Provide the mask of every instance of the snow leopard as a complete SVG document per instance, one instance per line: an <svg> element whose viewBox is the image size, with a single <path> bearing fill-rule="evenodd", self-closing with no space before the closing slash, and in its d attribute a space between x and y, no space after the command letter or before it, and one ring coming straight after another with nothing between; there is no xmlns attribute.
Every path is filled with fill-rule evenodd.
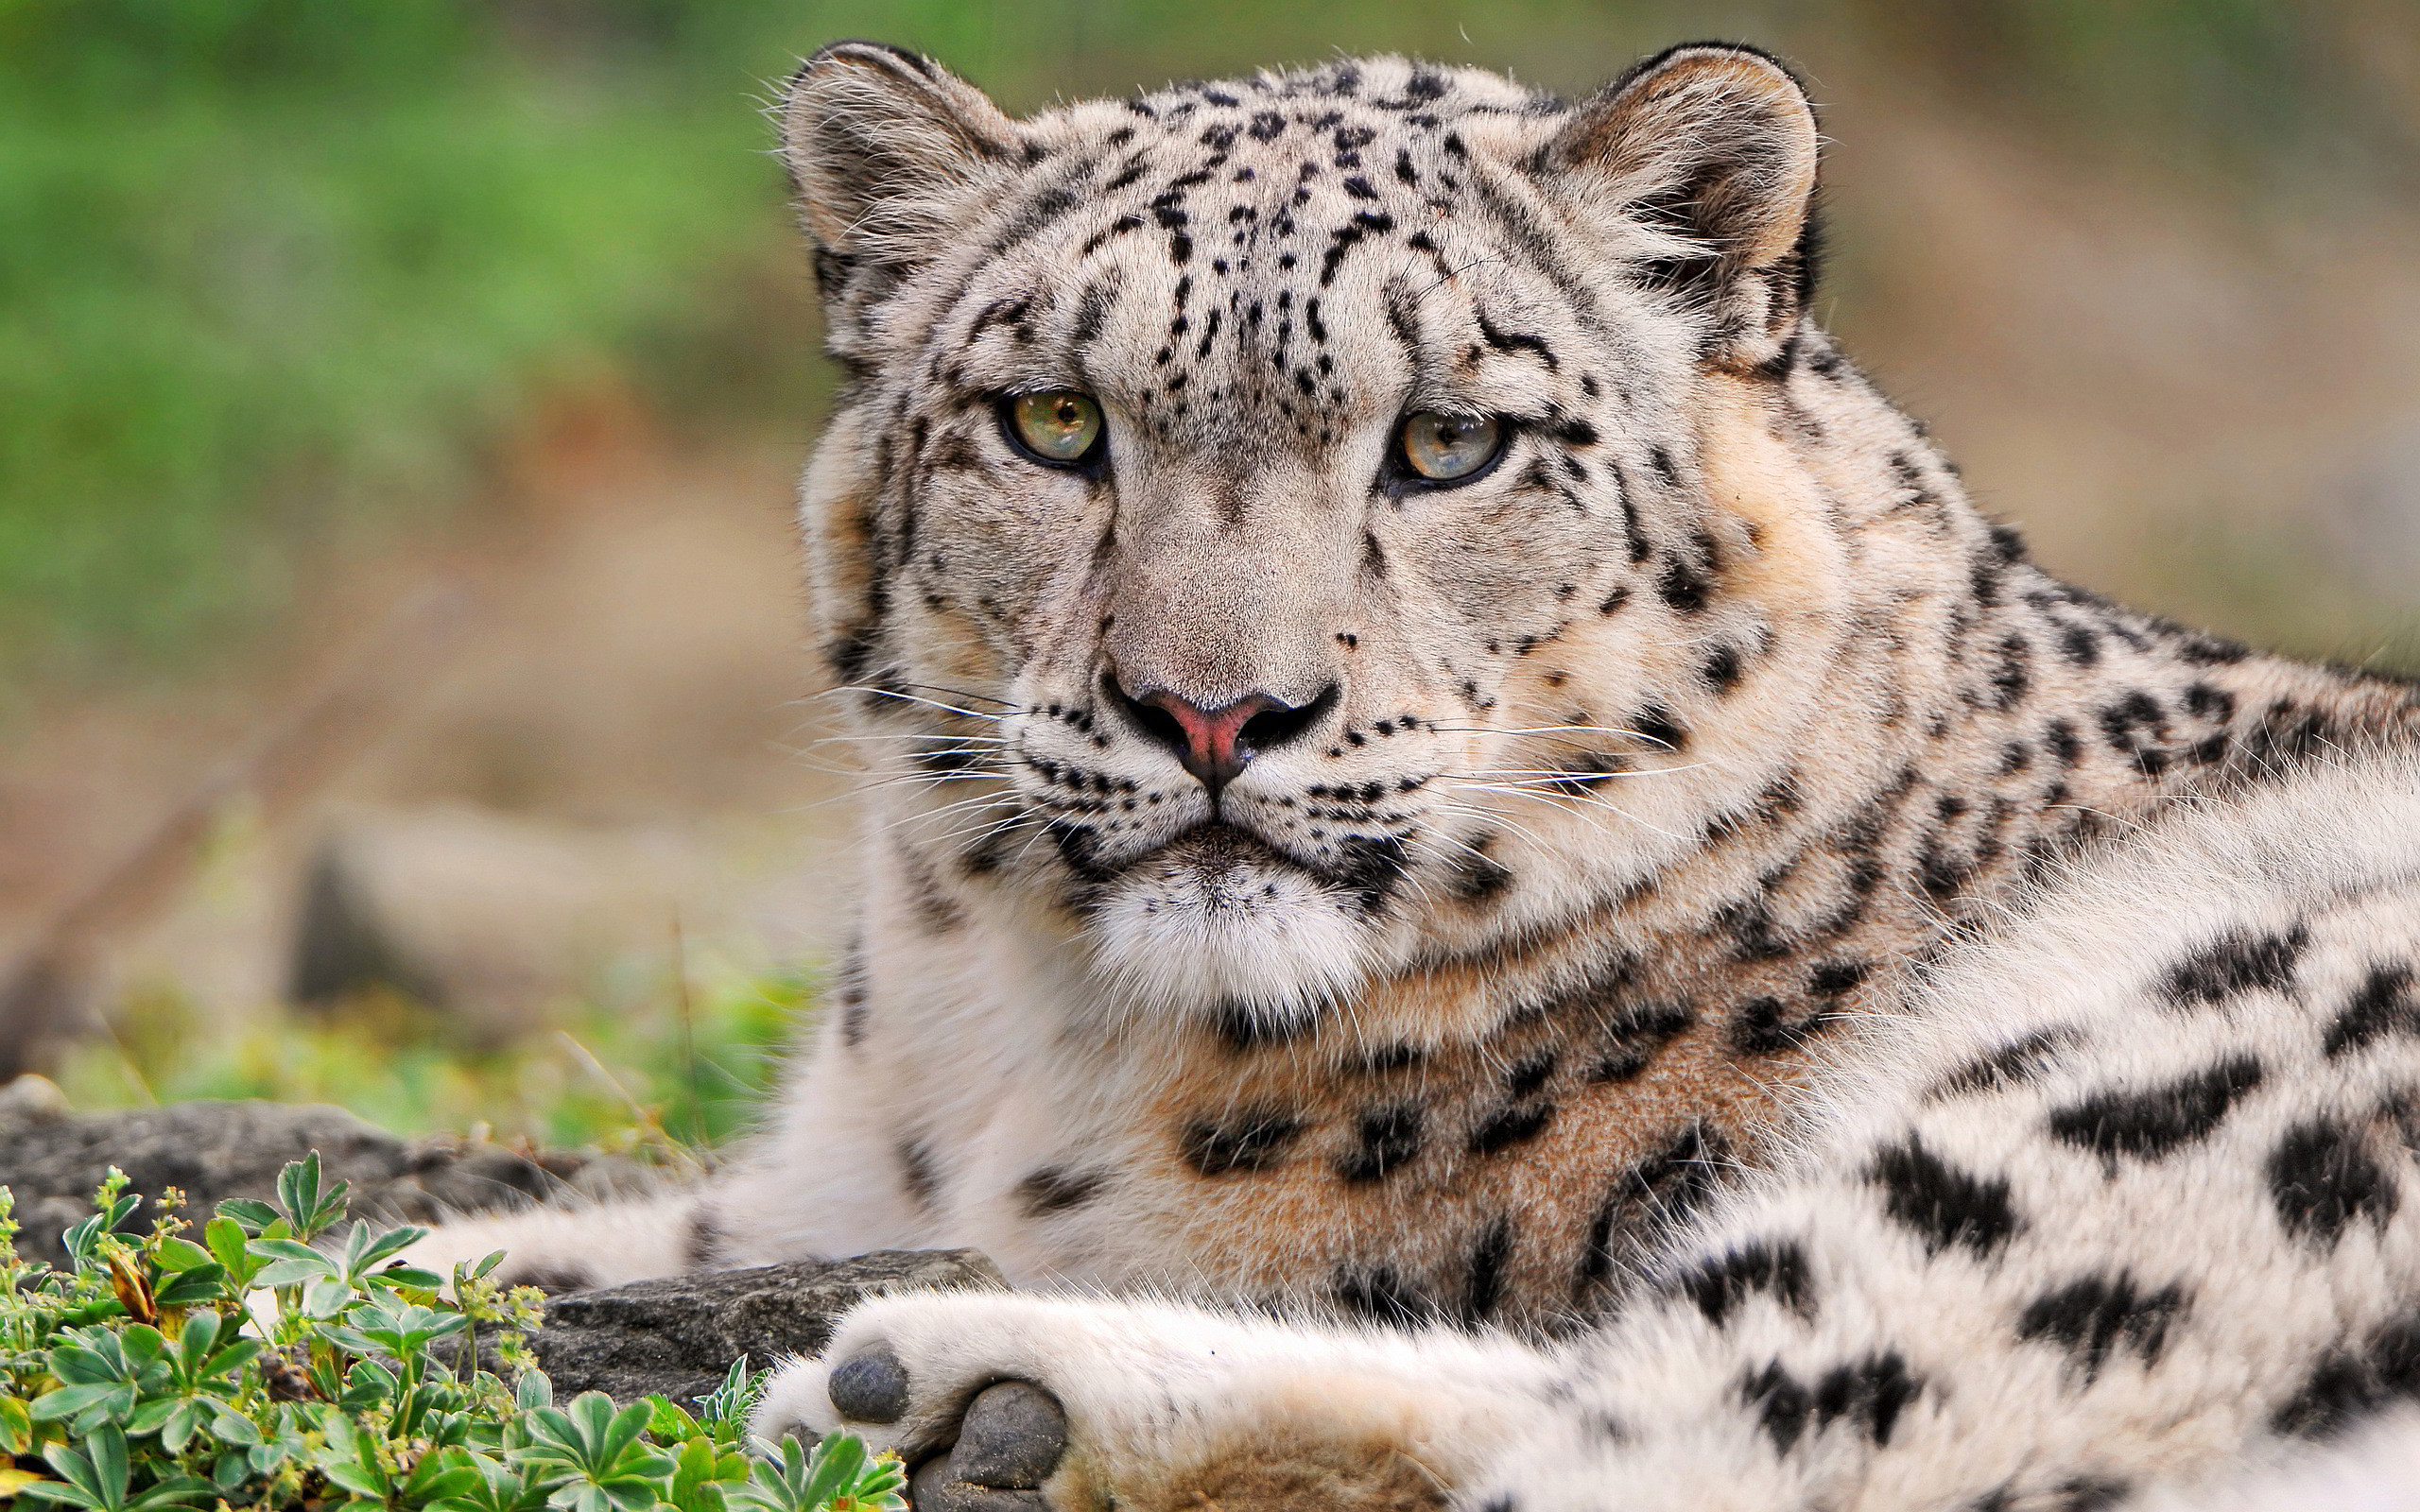
<svg viewBox="0 0 2420 1512"><path fill-rule="evenodd" d="M878 1299L773 1383L764 1425L858 1432L909 1459L926 1507L2069 1508L2146 1504L2393 1418L2420 1382L2420 687L2385 674L2284 660L2112 603L2048 574L1818 324L1817 114L1789 69L1748 47L1679 46L1575 104L1485 72L1380 56L1055 107L1022 120L918 53L852 42L821 50L785 92L780 129L842 384L801 491L823 643L865 759L856 933L769 1127L708 1185L640 1205L459 1223L423 1243L430 1262L509 1250L509 1274L562 1287L889 1247L978 1247L1019 1294Z"/></svg>

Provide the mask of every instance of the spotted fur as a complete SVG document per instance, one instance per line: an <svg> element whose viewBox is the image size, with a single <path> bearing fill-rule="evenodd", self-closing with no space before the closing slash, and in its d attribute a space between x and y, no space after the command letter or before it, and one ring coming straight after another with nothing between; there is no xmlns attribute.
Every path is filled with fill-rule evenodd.
<svg viewBox="0 0 2420 1512"><path fill-rule="evenodd" d="M843 1323L830 1359L885 1347L902 1361L916 1396L895 1425L846 1422L821 1395L822 1365L799 1365L776 1380L766 1426L847 1427L920 1453L977 1385L1004 1377L1038 1382L1066 1405L1074 1445L1044 1498L1058 1509L1377 1505L1502 1512L2161 1508L2322 1510L2408 1505L2420 1436L2420 754L2407 750L2326 765L2290 782L2192 804L2066 864L1932 963L1896 1014L1841 1030L1761 1171L1736 1183L1633 1271L1623 1298L1592 1329L1547 1348L1450 1327L1379 1334L1150 1303L1028 1297L897 1298L866 1305ZM2298 940L2290 964L2241 975L2180 1016L2172 986L2257 938ZM1263 1500L1224 1494L1243 1466L1298 1494ZM1385 1450L1426 1468L1418 1485L1388 1482Z"/></svg>
<svg viewBox="0 0 2420 1512"><path fill-rule="evenodd" d="M1595 1328L1649 1276L1729 1349L1736 1320L1819 1330L1858 1244L1948 1289L2067 1235L2017 1170L1962 1156L1975 1108L2045 1097L2024 1148L2120 1180L2166 1181L2295 1085L2273 1054L2218 1046L2249 1004L2287 1001L2335 946L2327 911L2231 918L2109 990L2197 1058L2114 1043L2091 1022L2019 1022L1889 1088L1878 1132L1821 1177L1866 1228L1750 1234L1675 1269L1663 1256L1745 1175L1776 1168L1792 1111L1840 1096L1816 1072L1872 1049L1877 1022L1938 1000L1945 954L2120 837L2197 803L2250 803L2307 782L2333 751L2420 732L2420 693L2394 679L2279 660L2124 609L2051 577L1966 500L1953 466L1813 322L1815 119L1796 81L1760 54L1679 48L1575 106L1482 73L1374 58L1011 117L921 56L844 43L810 61L788 91L783 135L845 385L803 490L825 638L869 754L864 905L856 945L776 1125L728 1177L658 1213L534 1217L441 1233L431 1252L495 1244L603 1280L680 1268L687 1231L725 1263L922 1244L980 1246L1013 1278L1550 1339ZM1946 1367L1920 1340L1880 1336L1837 1358L1777 1352L1721 1387L1780 1460L1842 1442L1887 1448L1930 1422ZM2173 1275L2101 1265L2025 1297L2019 1354L2100 1382L2170 1356L2209 1304ZM2320 1112L2271 1140L2270 1218L2309 1238L2379 1231L2402 1210L2383 1143ZM1223 786L1189 775L1138 690L1198 707L1282 711ZM1402 417L1424 410L1495 418L1509 438L1498 459L1452 488L1407 473L1393 449ZM2410 980L2397 957L2346 990L2314 1055L2340 1067L2406 1035ZM1066 389L1098 401L1107 442L1081 464L1050 467L1019 451L1003 401ZM2342 1398L2393 1399L2394 1346L2344 1335ZM2045 1504L2087 1504L2105 1486L2086 1469Z"/></svg>

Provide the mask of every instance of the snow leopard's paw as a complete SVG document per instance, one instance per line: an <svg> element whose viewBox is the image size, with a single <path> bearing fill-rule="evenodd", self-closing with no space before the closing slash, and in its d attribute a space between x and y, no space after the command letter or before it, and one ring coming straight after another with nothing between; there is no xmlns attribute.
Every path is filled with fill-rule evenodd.
<svg viewBox="0 0 2420 1512"><path fill-rule="evenodd" d="M1539 1357L1471 1337L1316 1332L1174 1307L1011 1297L924 1296L876 1298L848 1315L823 1359L790 1365L772 1381L758 1417L758 1433L849 1431L900 1453L912 1469L911 1497L925 1512L1093 1512L1115 1506L1140 1512L1215 1506L1229 1512L1316 1505L1363 1512L1441 1508L1487 1446L1535 1407Z"/></svg>

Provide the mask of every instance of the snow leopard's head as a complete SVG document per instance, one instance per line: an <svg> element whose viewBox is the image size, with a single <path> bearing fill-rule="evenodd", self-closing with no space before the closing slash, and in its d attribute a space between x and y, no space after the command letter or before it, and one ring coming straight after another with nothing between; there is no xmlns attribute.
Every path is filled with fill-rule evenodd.
<svg viewBox="0 0 2420 1512"><path fill-rule="evenodd" d="M1715 499L1703 436L1708 404L1786 371L1803 348L1817 128L1800 86L1762 54L1717 45L1676 48L1574 107L1486 74L1379 58L1069 106L1019 121L922 56L855 42L827 48L799 73L785 103L785 143L846 385L804 488L832 660L875 733L885 833L937 928L967 907L1035 910L1064 920L1132 1003L1285 1019L1442 929L1512 929L1564 887L1574 847L1639 873L1741 777L1693 777L1692 727L1717 712L1749 729L1770 616L1729 582L1764 533ZM1609 800L1625 774L1672 771L1634 814Z"/></svg>

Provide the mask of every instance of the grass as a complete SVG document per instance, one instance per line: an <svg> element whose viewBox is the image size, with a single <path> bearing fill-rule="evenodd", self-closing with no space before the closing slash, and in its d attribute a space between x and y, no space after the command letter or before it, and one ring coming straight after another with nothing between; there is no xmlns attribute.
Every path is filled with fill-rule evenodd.
<svg viewBox="0 0 2420 1512"><path fill-rule="evenodd" d="M281 1008L231 1034L171 988L153 987L130 995L112 1016L112 1035L74 1050L58 1077L73 1105L85 1110L200 1098L250 1098L336 1104L399 1134L480 1129L505 1141L627 1151L673 1160L723 1143L747 1128L788 1043L812 1008L818 984L812 974L765 976L704 970L683 989L599 990L560 1009L555 1027L494 1048L464 1044L440 1016L395 994L362 995L325 1014Z"/></svg>

